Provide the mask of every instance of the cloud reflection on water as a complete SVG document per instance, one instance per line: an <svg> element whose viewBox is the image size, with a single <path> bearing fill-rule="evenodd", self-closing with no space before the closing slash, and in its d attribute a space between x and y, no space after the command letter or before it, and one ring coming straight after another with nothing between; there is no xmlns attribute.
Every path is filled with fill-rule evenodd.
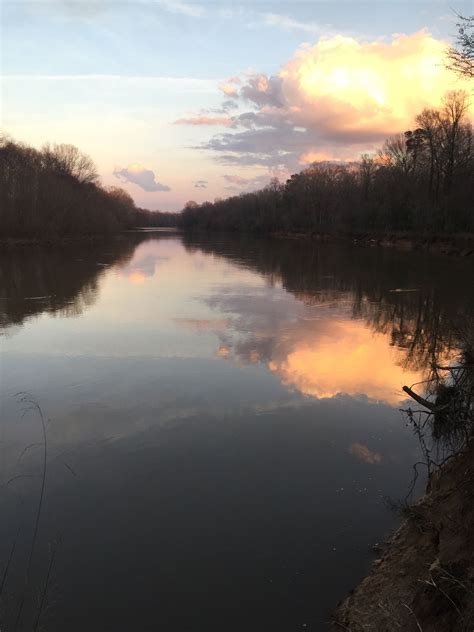
<svg viewBox="0 0 474 632"><path fill-rule="evenodd" d="M406 351L393 345L391 337L388 333L375 332L361 319L351 319L352 304L346 293L340 295L340 302L335 295L329 304L325 302L316 313L310 297L303 303L300 295L297 300L283 290L261 289L252 297L233 295L223 292L209 298L210 303L233 317L228 319L228 329L220 334L216 356L242 365L261 364L280 379L282 384L305 395L317 398L330 398L340 394L365 397L395 406L405 399L401 386L422 380L421 371L404 367Z"/></svg>

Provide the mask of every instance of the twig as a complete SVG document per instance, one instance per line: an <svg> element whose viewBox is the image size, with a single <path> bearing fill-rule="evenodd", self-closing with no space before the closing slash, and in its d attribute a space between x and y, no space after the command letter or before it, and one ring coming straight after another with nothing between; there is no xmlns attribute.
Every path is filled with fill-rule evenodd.
<svg viewBox="0 0 474 632"><path fill-rule="evenodd" d="M36 409L39 415L42 430L43 440L43 460L42 481L34 527L31 546L26 570L25 579L22 595L15 623L14 631L17 632L20 622L25 602L27 589L29 581L33 558L35 550L42 507L45 489L47 465L47 446L46 423L41 408L38 403L31 399L26 392L19 401L29 403L31 406L30 410Z"/></svg>
<svg viewBox="0 0 474 632"><path fill-rule="evenodd" d="M7 562L0 586L0 595L2 594L5 586L10 566L15 550L18 539L20 532L21 529L19 528L13 542L8 561Z"/></svg>
<svg viewBox="0 0 474 632"><path fill-rule="evenodd" d="M32 630L36 632L38 627L43 610L44 605L47 593L50 577L56 554L57 548L57 542L53 548L52 548L50 560L43 590L37 614Z"/></svg>
<svg viewBox="0 0 474 632"><path fill-rule="evenodd" d="M422 628L418 620L418 619L412 609L406 604L402 602L402 605L409 610L409 611L413 616L417 625L419 631L422 632L423 632Z"/></svg>

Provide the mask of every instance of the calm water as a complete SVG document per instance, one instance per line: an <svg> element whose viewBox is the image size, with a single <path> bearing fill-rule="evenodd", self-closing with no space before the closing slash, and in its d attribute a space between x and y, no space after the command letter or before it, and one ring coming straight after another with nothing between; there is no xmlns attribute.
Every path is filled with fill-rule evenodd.
<svg viewBox="0 0 474 632"><path fill-rule="evenodd" d="M384 497L399 498L406 494L419 447L398 409L403 401L402 386L420 381L432 358L450 356L466 314L474 312L473 266L467 262L338 245L223 237L187 239L168 233L136 234L103 245L7 250L0 254L1 393L0 460L0 559L4 569L15 542L2 599L2 631L33 629L38 603L44 601L38 630L77 632L165 631L169 632L325 630L333 607L367 570L373 558L371 548L397 521L384 505ZM47 437L46 479L35 547L31 548L42 484L43 454L40 410L44 417ZM15 629L22 594L25 600Z"/></svg>

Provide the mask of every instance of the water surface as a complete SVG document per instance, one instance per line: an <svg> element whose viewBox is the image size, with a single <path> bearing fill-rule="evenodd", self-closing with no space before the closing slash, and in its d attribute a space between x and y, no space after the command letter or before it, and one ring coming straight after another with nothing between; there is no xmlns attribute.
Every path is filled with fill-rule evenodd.
<svg viewBox="0 0 474 632"><path fill-rule="evenodd" d="M226 237L188 237L160 232L130 234L109 243L51 248L12 248L0 253L0 320L2 328L0 460L0 557L4 569L15 542L2 601L3 630L13 630L24 594L18 630L31 630L42 600L40 627L54 631L190 631L325 630L336 602L364 575L374 557L371 548L397 522L383 500L406 495L418 446L398 409L403 405L402 385L420 382L433 359L452 355L465 317L473 312L472 263L337 244ZM47 439L46 481L35 547L31 548L42 483L43 455L40 412L44 416Z"/></svg>

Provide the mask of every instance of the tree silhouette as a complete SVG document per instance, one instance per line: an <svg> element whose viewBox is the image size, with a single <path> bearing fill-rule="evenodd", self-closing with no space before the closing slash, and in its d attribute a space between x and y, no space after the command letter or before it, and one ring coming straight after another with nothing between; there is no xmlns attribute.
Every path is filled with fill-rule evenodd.
<svg viewBox="0 0 474 632"><path fill-rule="evenodd" d="M456 46L452 47L448 50L448 67L460 75L470 78L474 78L474 15L466 17L458 14L459 20L457 24L458 34L456 40Z"/></svg>

